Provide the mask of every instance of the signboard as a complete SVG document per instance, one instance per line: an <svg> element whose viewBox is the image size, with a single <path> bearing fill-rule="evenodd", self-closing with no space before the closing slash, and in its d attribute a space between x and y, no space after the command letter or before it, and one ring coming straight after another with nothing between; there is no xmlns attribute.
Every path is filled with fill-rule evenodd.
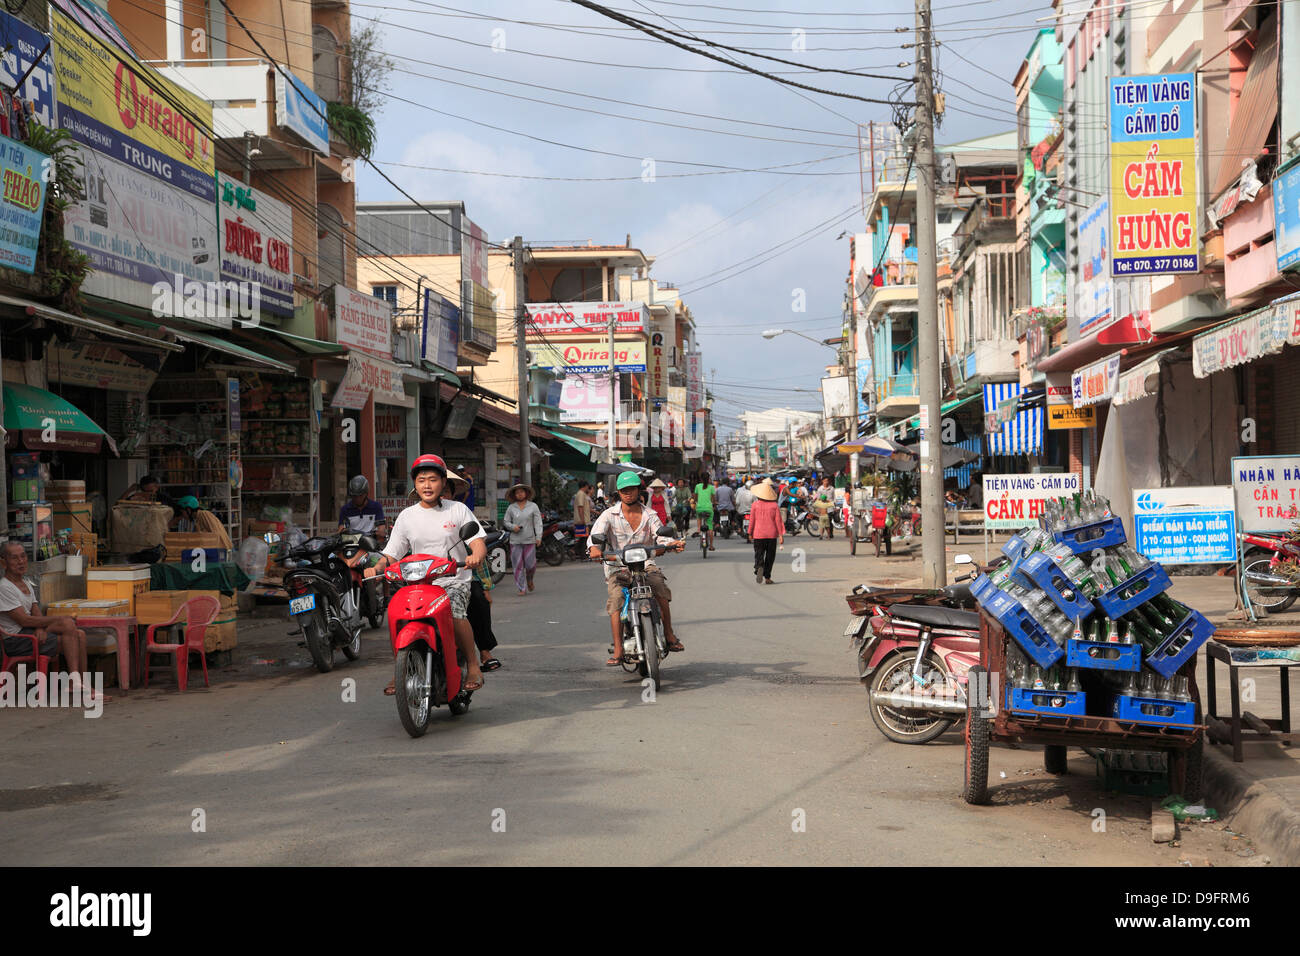
<svg viewBox="0 0 1300 956"><path fill-rule="evenodd" d="M648 386L650 398L663 399L667 394L667 377L666 372L668 360L667 354L671 332L671 320L653 320L650 333Z"/></svg>
<svg viewBox="0 0 1300 956"><path fill-rule="evenodd" d="M1219 564L1236 562L1237 554L1233 491L1227 486L1137 489L1133 493L1134 546L1138 552L1153 561L1165 564Z"/></svg>
<svg viewBox="0 0 1300 956"><path fill-rule="evenodd" d="M847 418L852 415L853 404L853 396L849 377L845 376L822 378L821 385L824 417L828 419Z"/></svg>
<svg viewBox="0 0 1300 956"><path fill-rule="evenodd" d="M1072 405L1058 404L1048 404L1046 409L1049 430L1060 430L1079 429L1095 427L1096 423L1095 407L1090 407L1076 409Z"/></svg>
<svg viewBox="0 0 1300 956"><path fill-rule="evenodd" d="M405 412L399 408L387 407L383 411L375 410L375 452L378 457L389 458L404 458L406 445L405 434Z"/></svg>
<svg viewBox="0 0 1300 956"><path fill-rule="evenodd" d="M287 204L218 172L216 179L217 204L220 233L220 267L222 279L252 283L260 287L260 307L262 312L291 317L294 310L292 257L293 214Z"/></svg>
<svg viewBox="0 0 1300 956"><path fill-rule="evenodd" d="M90 256L94 270L83 283L83 292L220 328L231 327L231 312L225 309L208 310L203 304L205 296L187 300L197 307L182 310L173 293L177 275L185 282L201 283L200 292L219 281L218 236L212 194L204 198L81 145L76 148L84 169L85 199L69 206L64 215L65 236L76 248ZM155 283L167 286L166 296L155 295Z"/></svg>
<svg viewBox="0 0 1300 956"><path fill-rule="evenodd" d="M1294 326L1285 323L1289 317L1286 310L1270 306L1247 314L1194 338L1192 344L1193 370L1195 377L1204 378L1211 374L1249 362L1264 355L1276 353L1287 343Z"/></svg>
<svg viewBox="0 0 1300 956"><path fill-rule="evenodd" d="M0 40L6 51L0 59L0 80L6 90L11 91L20 77L26 76L19 98L33 103L35 119L46 127L54 127L56 114L53 58L46 49L48 38L30 25L0 10Z"/></svg>
<svg viewBox="0 0 1300 956"><path fill-rule="evenodd" d="M472 283L485 288L489 287L488 274L488 242L485 231L467 218L461 216L461 281Z"/></svg>
<svg viewBox="0 0 1300 956"><path fill-rule="evenodd" d="M49 381L95 388L144 393L149 391L158 375L158 371L141 364L115 347L100 343L77 342L66 346L52 343L45 365Z"/></svg>
<svg viewBox="0 0 1300 956"><path fill-rule="evenodd" d="M275 121L277 125L294 133L308 145L323 155L329 156L329 127L327 119L327 104L303 81L294 74L292 83L286 81L285 74L287 70L282 68L275 71Z"/></svg>
<svg viewBox="0 0 1300 956"><path fill-rule="evenodd" d="M610 357L608 341L591 341L564 344L546 343L535 343L528 346L530 366L562 370L568 372L591 373L608 372ZM620 372L646 372L646 345L644 340L615 341L615 369Z"/></svg>
<svg viewBox="0 0 1300 956"><path fill-rule="evenodd" d="M336 336L337 344L360 350L388 360L392 359L392 304L386 300L351 289L337 284L334 288Z"/></svg>
<svg viewBox="0 0 1300 956"><path fill-rule="evenodd" d="M1274 235L1278 269L1282 270L1300 264L1300 162L1293 162L1290 166L1276 175L1272 186L1275 224ZM1300 14L1294 16L1300 22Z"/></svg>
<svg viewBox="0 0 1300 956"><path fill-rule="evenodd" d="M1242 532L1282 532L1290 530L1300 518L1300 456L1245 456L1232 458L1231 471L1234 502Z"/></svg>
<svg viewBox="0 0 1300 956"><path fill-rule="evenodd" d="M150 176L187 191L211 204L214 197L214 147L204 130L212 129L212 105L151 71L142 71L117 56L103 43L57 10L50 10L51 39L58 86L58 122L76 141Z"/></svg>
<svg viewBox="0 0 1300 956"><path fill-rule="evenodd" d="M461 392L453 401L443 428L443 435L444 439L461 440L467 437L475 419L479 408L483 400L481 396L474 396Z"/></svg>
<svg viewBox="0 0 1300 956"><path fill-rule="evenodd" d="M608 333L610 316L614 316L616 333L645 333L649 327L649 310L642 302L620 303L571 302L531 304L525 305L530 321L529 338L537 338L541 335Z"/></svg>
<svg viewBox="0 0 1300 956"><path fill-rule="evenodd" d="M687 411L692 414L703 406L702 370L702 356L700 352L686 353L687 399Z"/></svg>
<svg viewBox="0 0 1300 956"><path fill-rule="evenodd" d="M1113 198L1110 233L1114 246L1111 258L1112 277L1199 272L1199 241L1196 154L1196 74L1182 73L1150 76L1110 78L1110 194Z"/></svg>
<svg viewBox="0 0 1300 956"><path fill-rule="evenodd" d="M453 372L458 365L458 352L461 318L461 310L448 300L430 289L425 289L424 296L422 320L421 358Z"/></svg>
<svg viewBox="0 0 1300 956"><path fill-rule="evenodd" d="M240 394L240 382L238 378L232 376L227 379L227 398L229 431L237 433L242 430Z"/></svg>
<svg viewBox="0 0 1300 956"><path fill-rule="evenodd" d="M1107 260L1109 255L1108 232L1111 209L1107 198L1101 198L1079 220L1076 262L1077 273L1074 284L1074 302L1067 315L1078 315L1079 338L1108 327L1115 319L1112 308L1112 293L1109 268Z"/></svg>
<svg viewBox="0 0 1300 956"><path fill-rule="evenodd" d="M1116 354L1077 370L1072 375L1072 404L1076 408L1107 401L1114 395L1119 379L1120 354Z"/></svg>
<svg viewBox="0 0 1300 956"><path fill-rule="evenodd" d="M332 406L338 408L361 409L372 394L376 403L409 407L414 407L414 399L405 393L401 370L396 364L354 352L349 355L348 366L332 400Z"/></svg>
<svg viewBox="0 0 1300 956"><path fill-rule="evenodd" d="M1075 494L1081 491L1080 475L1072 473L1028 474L983 475L983 482L985 521L986 528L1022 528L1036 523L1046 501L1053 498Z"/></svg>
<svg viewBox="0 0 1300 956"><path fill-rule="evenodd" d="M561 423L609 421L609 407L610 383L608 376L589 375L568 375L563 382L559 402ZM616 380L614 384L616 417L619 410L618 400L620 391Z"/></svg>
<svg viewBox="0 0 1300 956"><path fill-rule="evenodd" d="M43 173L50 158L8 137L0 136L0 264L30 274L34 271L46 197L46 182Z"/></svg>

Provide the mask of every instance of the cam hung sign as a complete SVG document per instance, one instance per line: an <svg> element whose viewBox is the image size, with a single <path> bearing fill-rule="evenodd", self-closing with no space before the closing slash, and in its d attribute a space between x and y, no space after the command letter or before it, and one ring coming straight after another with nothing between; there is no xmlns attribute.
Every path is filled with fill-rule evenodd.
<svg viewBox="0 0 1300 956"><path fill-rule="evenodd" d="M1110 78L1110 174L1112 258L1112 277L1199 272L1198 201L1196 159L1196 79L1193 73Z"/></svg>
<svg viewBox="0 0 1300 956"><path fill-rule="evenodd" d="M983 475L985 528L1021 528L1036 524L1047 500L1081 492L1080 475L1073 473L1025 474Z"/></svg>
<svg viewBox="0 0 1300 956"><path fill-rule="evenodd" d="M1290 530L1300 519L1300 456L1245 456L1233 458L1231 464L1232 485L1235 508L1242 530L1248 532L1282 532Z"/></svg>

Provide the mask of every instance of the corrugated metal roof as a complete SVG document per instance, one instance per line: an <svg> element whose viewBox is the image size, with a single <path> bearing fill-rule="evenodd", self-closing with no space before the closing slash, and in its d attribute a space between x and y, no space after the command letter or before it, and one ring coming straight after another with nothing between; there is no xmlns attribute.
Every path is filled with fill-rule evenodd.
<svg viewBox="0 0 1300 956"><path fill-rule="evenodd" d="M1262 153L1277 114L1278 72L1278 47L1276 31L1272 30L1260 37L1247 71L1244 85L1233 115L1228 134L1222 145L1223 155L1217 182L1211 192L1211 197L1216 198L1235 182L1242 173L1242 164L1256 160Z"/></svg>

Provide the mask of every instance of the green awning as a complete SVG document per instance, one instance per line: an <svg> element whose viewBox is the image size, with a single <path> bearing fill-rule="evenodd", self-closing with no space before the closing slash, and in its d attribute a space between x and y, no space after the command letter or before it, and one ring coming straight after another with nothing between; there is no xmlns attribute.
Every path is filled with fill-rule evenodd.
<svg viewBox="0 0 1300 956"><path fill-rule="evenodd" d="M594 447L592 443L587 442L556 432L552 431L553 435L568 445L583 456L590 456L591 449Z"/></svg>
<svg viewBox="0 0 1300 956"><path fill-rule="evenodd" d="M98 453L106 443L116 456L116 443L96 423L68 401L46 390L19 383L5 383L2 390L4 407L3 420L6 447L13 449L21 445L30 451L60 451Z"/></svg>
<svg viewBox="0 0 1300 956"><path fill-rule="evenodd" d="M345 351L345 347L331 342L305 337L276 328L268 326L259 326L262 330L273 333L306 355L313 356L334 355Z"/></svg>
<svg viewBox="0 0 1300 956"><path fill-rule="evenodd" d="M207 347L234 357L260 364L283 371L292 373L298 371L294 365L275 359L208 333L195 331L156 319L146 320L103 309L97 307L96 311L109 315L119 321L142 328L153 330L163 328L175 334L178 339Z"/></svg>
<svg viewBox="0 0 1300 956"><path fill-rule="evenodd" d="M945 415L954 409L982 397L982 393L978 393L961 399L955 399L941 405L941 415ZM906 422L905 427L910 428L919 426L919 414Z"/></svg>
<svg viewBox="0 0 1300 956"><path fill-rule="evenodd" d="M463 387L462 381L455 372L446 369L428 360L422 360L422 364L423 368L432 373L441 379L459 388Z"/></svg>

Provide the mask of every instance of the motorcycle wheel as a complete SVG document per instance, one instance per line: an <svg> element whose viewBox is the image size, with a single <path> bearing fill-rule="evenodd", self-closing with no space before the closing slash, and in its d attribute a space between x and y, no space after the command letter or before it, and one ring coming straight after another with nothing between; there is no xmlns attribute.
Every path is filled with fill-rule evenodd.
<svg viewBox="0 0 1300 956"><path fill-rule="evenodd" d="M361 651L361 630L359 627L350 643L341 647L343 653L348 660L355 661L359 659ZM379 625L371 625L376 627Z"/></svg>
<svg viewBox="0 0 1300 956"><path fill-rule="evenodd" d="M314 614L303 626L307 645L313 661L319 672L324 673L330 672L334 665L333 645L331 639Z"/></svg>
<svg viewBox="0 0 1300 956"><path fill-rule="evenodd" d="M990 721L981 715L968 710L966 722L963 797L966 802L973 805L981 805L988 802L988 777L991 736ZM984 680L984 669L977 664L969 673L968 681L973 683Z"/></svg>
<svg viewBox="0 0 1300 956"><path fill-rule="evenodd" d="M1270 567L1271 556L1261 556L1247 561L1244 566L1242 585L1252 605L1272 613L1280 613L1286 610L1295 602L1297 595L1294 589L1255 584L1247 579L1249 573L1274 574Z"/></svg>
<svg viewBox="0 0 1300 956"><path fill-rule="evenodd" d="M660 667L660 656L656 632L653 620L649 613L641 613L640 618L640 624L645 647L646 669L646 676L653 681L654 688L657 692L661 688Z"/></svg>
<svg viewBox="0 0 1300 956"><path fill-rule="evenodd" d="M700 537L701 550L704 559L707 560L709 553L706 533L701 532Z"/></svg>
<svg viewBox="0 0 1300 956"><path fill-rule="evenodd" d="M869 711L873 721L882 734L892 741L905 744L924 744L938 737L948 730L955 721L948 717L937 717L918 710L896 708L874 703L869 696ZM878 669L869 687L869 693L881 692L888 693L912 688L911 672L917 652L912 649L904 651L889 659ZM946 673L932 663L925 673L927 680L939 679L946 681Z"/></svg>
<svg viewBox="0 0 1300 956"><path fill-rule="evenodd" d="M563 551L554 543L554 539L549 539L539 547L540 555L547 565L554 566L558 566L562 564L564 560Z"/></svg>
<svg viewBox="0 0 1300 956"><path fill-rule="evenodd" d="M425 650L417 644L403 648L399 651L395 660L395 698L401 723L410 736L419 737L425 734L429 726L432 709L428 693L423 689L427 681Z"/></svg>
<svg viewBox="0 0 1300 956"><path fill-rule="evenodd" d="M722 524L721 532L724 539L730 539L732 532L732 527L730 523Z"/></svg>
<svg viewBox="0 0 1300 956"><path fill-rule="evenodd" d="M499 584L506 575L509 565L509 552L507 548L498 546L491 549L488 554L489 565L491 570L491 577L494 584Z"/></svg>

